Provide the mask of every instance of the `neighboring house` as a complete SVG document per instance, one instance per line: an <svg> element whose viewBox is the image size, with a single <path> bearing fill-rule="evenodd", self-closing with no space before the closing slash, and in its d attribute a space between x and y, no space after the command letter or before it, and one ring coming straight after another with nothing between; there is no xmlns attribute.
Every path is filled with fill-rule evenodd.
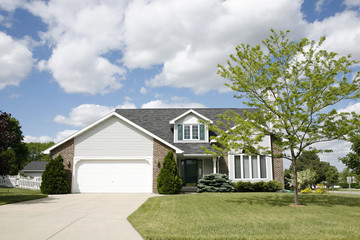
<svg viewBox="0 0 360 240"><path fill-rule="evenodd" d="M32 161L23 168L22 173L23 174L27 176L38 177L42 177L42 175L45 169L48 162L49 161Z"/></svg>
<svg viewBox="0 0 360 240"><path fill-rule="evenodd" d="M217 173L226 173L232 181L262 181L277 180L283 183L283 158L273 158L266 156L247 155L240 153L229 153L220 158L205 154L201 146L211 149L210 136L216 134L209 131L207 127L199 123L200 119L214 123L219 120L218 114L223 114L229 109L221 108L202 108L200 109L118 109L46 150L45 152L54 158L61 154L64 160L64 164L69 174L69 179L73 193L84 192L92 192L147 193L156 192L156 181L164 158L169 150L174 151L179 170L185 189L193 187L204 174ZM266 136L261 144L270 147L275 150L280 151L273 145L270 137ZM240 114L243 114L243 109L230 109ZM252 108L247 111L254 111Z"/></svg>

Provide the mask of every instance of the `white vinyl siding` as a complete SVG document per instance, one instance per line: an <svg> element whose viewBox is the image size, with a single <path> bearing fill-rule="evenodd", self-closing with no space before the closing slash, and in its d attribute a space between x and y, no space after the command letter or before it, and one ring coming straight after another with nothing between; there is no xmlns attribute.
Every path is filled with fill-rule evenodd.
<svg viewBox="0 0 360 240"><path fill-rule="evenodd" d="M153 142L152 138L116 117L112 117L83 133L75 138L74 158L87 158L91 157L94 158L99 157L103 158L120 156L121 157L132 157L136 156L152 157L153 153Z"/></svg>

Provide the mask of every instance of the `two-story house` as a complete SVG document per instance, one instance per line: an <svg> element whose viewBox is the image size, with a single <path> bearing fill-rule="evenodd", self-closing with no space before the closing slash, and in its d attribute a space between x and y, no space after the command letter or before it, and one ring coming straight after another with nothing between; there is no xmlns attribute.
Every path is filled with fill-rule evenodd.
<svg viewBox="0 0 360 240"><path fill-rule="evenodd" d="M61 154L64 160L64 164L69 174L70 185L73 193L113 192L126 193L149 193L156 192L156 181L164 158L168 151L172 150L175 154L180 176L182 177L184 189L192 189L204 174L217 173L226 173L233 182L240 181L264 181L275 180L283 182L283 158L274 158L270 156L254 155L247 155L240 152L233 152L225 153L223 157L214 157L205 153L201 146L211 149L210 136L215 134L208 129L200 120L216 123L219 119L218 114L224 114L228 109L222 108L211 108L183 109L177 108L175 109L118 109L53 146L45 151L54 158ZM275 151L280 151L273 143L270 136L266 136L261 144ZM244 109L232 108L232 111L242 114ZM254 111L252 108L247 111Z"/></svg>

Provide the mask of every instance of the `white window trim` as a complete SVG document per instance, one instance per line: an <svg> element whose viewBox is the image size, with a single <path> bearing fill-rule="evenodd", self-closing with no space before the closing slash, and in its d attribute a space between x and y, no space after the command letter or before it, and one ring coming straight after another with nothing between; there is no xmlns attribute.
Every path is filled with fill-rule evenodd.
<svg viewBox="0 0 360 240"><path fill-rule="evenodd" d="M268 170L269 170L268 158L269 157L265 156L265 164L266 168L265 170L266 176L265 178L261 178L260 158L260 155L256 155L240 154L235 154L233 158L233 167L232 171L234 180L240 181L263 180L269 180L269 174ZM245 156L249 156L249 178L244 178L244 177L243 158ZM235 165L235 158L238 156L240 156L240 164L241 178L236 178L235 171L236 166ZM253 178L252 169L252 159L255 155L256 156L258 169L257 168L257 173L258 177L257 178Z"/></svg>
<svg viewBox="0 0 360 240"><path fill-rule="evenodd" d="M190 124L176 123L174 126L174 142L177 143L191 143L196 142L203 143L208 142L209 137L208 128L205 124L197 123L199 124ZM194 125L198 126L198 138L196 139L192 139L192 126ZM185 134L184 135L185 127L186 126L190 126L190 139L186 139L184 138ZM182 125L182 129L183 139L181 140L178 139L178 126L179 124ZM200 125L204 125L204 140L200 140Z"/></svg>

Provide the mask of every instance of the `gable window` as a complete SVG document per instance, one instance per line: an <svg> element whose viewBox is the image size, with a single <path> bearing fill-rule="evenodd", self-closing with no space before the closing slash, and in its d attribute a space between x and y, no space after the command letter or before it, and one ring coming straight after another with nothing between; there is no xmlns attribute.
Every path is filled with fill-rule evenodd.
<svg viewBox="0 0 360 240"><path fill-rule="evenodd" d="M235 175L235 179L258 179L267 178L266 169L267 169L266 162L266 158L265 156L257 155L249 155L239 154L241 155L237 155L234 157Z"/></svg>
<svg viewBox="0 0 360 240"><path fill-rule="evenodd" d="M194 124L189 124L183 125L179 124L178 127L178 140L205 140L205 127L204 125Z"/></svg>

